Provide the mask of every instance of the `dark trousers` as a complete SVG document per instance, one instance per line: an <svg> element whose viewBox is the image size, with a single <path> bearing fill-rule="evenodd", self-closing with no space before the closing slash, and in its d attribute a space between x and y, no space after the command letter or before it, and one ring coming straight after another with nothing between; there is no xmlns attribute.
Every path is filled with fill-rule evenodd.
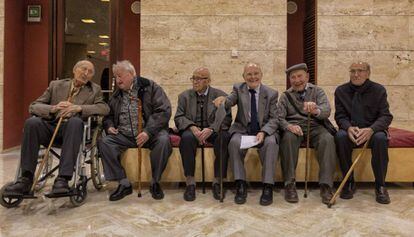
<svg viewBox="0 0 414 237"><path fill-rule="evenodd" d="M386 133L382 131L380 131L373 134L370 141L369 145L367 146L371 148L372 157L371 160L371 164L375 179L376 186L385 186L385 180L387 171L388 163L388 141ZM346 131L344 130L339 130L335 136L335 140L341 169L344 176L348 171L352 163L352 152L356 145L350 140ZM353 181L353 172L350 177L349 181Z"/></svg>
<svg viewBox="0 0 414 237"><path fill-rule="evenodd" d="M129 148L136 148L137 146L135 138L127 137L119 133L115 135L111 134L104 137L98 142L98 146L102 159L105 177L106 180L113 181L119 181L122 179L126 178L125 171L120 162L122 152ZM167 130L161 130L156 136L152 137L142 147L151 149L150 156L153 183L161 180L162 173L166 167L169 157L172 152L172 148Z"/></svg>
<svg viewBox="0 0 414 237"><path fill-rule="evenodd" d="M199 143L197 139L194 135L190 130L185 130L181 135L180 145L179 148L182 160L184 171L185 176L194 176L195 172L195 163L196 151ZM219 179L220 175L220 154L222 154L222 170L223 178L227 178L228 153L227 146L230 139L230 134L226 131L222 131L220 134L220 138L218 133L214 132L211 135L207 140L207 142L212 143L214 148L215 159L214 164L214 176ZM220 150L220 139L222 142L222 150Z"/></svg>
<svg viewBox="0 0 414 237"><path fill-rule="evenodd" d="M24 129L21 152L21 164L22 174L27 174L27 172L33 175L36 169L40 145L43 145L47 147L51 139L57 123L48 122L38 117L32 117L27 119L24 125ZM62 123L55 139L55 143L63 144L61 153L59 175L71 177L73 175L75 163L79 152L82 141L84 125L82 119L78 117L73 117Z"/></svg>

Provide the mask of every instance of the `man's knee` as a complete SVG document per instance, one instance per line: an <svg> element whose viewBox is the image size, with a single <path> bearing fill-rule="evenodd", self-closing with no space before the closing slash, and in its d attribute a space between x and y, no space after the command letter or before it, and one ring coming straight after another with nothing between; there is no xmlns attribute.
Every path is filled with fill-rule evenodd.
<svg viewBox="0 0 414 237"><path fill-rule="evenodd" d="M347 142L349 138L348 139L348 134L344 129L343 131L342 129L338 131L335 135L334 139L336 143L338 143Z"/></svg>
<svg viewBox="0 0 414 237"><path fill-rule="evenodd" d="M84 123L83 125L83 120L81 118L77 117L72 117L68 119L67 123L67 127L73 128L76 129L83 129Z"/></svg>
<svg viewBox="0 0 414 237"><path fill-rule="evenodd" d="M192 132L188 130L187 130L183 132L181 136L181 140L180 144L194 141L196 139Z"/></svg>
<svg viewBox="0 0 414 237"><path fill-rule="evenodd" d="M24 127L25 129L37 127L44 122L42 120L40 117L31 116L33 117L28 118L25 122Z"/></svg>
<svg viewBox="0 0 414 237"><path fill-rule="evenodd" d="M284 143L290 143L296 141L298 139L296 134L293 133L289 131L285 131L282 136L281 142L282 141Z"/></svg>
<svg viewBox="0 0 414 237"><path fill-rule="evenodd" d="M386 144L388 140L387 136L386 136L385 132L381 131L379 132L377 132L373 134L371 140L372 138L372 143L375 144Z"/></svg>

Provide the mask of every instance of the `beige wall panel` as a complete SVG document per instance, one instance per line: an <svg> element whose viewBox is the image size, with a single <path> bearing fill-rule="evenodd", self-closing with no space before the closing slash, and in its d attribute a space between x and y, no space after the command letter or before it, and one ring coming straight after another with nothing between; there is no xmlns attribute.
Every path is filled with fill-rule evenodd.
<svg viewBox="0 0 414 237"><path fill-rule="evenodd" d="M410 93L412 93L409 88L413 89L414 87L398 86L390 86L385 89L387 89L388 99L390 106L390 110L393 115L395 120L405 120L409 119L409 115L410 111L409 110L412 105L411 105L414 101L410 101L410 96L409 98Z"/></svg>
<svg viewBox="0 0 414 237"><path fill-rule="evenodd" d="M414 80L412 80L412 74L414 71L414 63L412 59L413 56L411 51L339 51L326 51L320 50L318 53L318 84L324 86L324 85L337 86L349 80L349 76L348 69L351 63L355 61L368 61L372 67L371 79L384 85L414 85Z"/></svg>
<svg viewBox="0 0 414 237"><path fill-rule="evenodd" d="M372 17L368 16L325 16L319 18L318 25L318 48L322 50L403 50L408 49L409 45L409 29L408 25L409 21L409 16L376 16Z"/></svg>
<svg viewBox="0 0 414 237"><path fill-rule="evenodd" d="M173 1L159 0L141 0L142 14L145 15L286 15L286 1L280 0L263 0L259 1L255 0L211 0L207 1L203 0L177 0Z"/></svg>
<svg viewBox="0 0 414 237"><path fill-rule="evenodd" d="M414 16L410 16L409 19L409 48L410 50L414 50ZM413 4L414 6L414 3Z"/></svg>
<svg viewBox="0 0 414 237"><path fill-rule="evenodd" d="M240 49L245 50L286 50L286 42L287 38L286 29L286 16L271 16L267 17L259 16L249 16L245 17L240 17L239 22L239 45Z"/></svg>
<svg viewBox="0 0 414 237"><path fill-rule="evenodd" d="M141 26L142 32L142 50L227 50L238 47L238 21L237 17L205 16L142 16Z"/></svg>
<svg viewBox="0 0 414 237"><path fill-rule="evenodd" d="M399 0L395 1L389 0L349 0L345 1L341 0L318 0L318 14L321 15L414 15L414 2L411 0Z"/></svg>

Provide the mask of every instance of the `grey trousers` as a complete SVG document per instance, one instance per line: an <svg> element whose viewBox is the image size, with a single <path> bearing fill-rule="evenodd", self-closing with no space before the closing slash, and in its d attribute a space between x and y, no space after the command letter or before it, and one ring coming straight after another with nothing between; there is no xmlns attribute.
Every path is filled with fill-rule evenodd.
<svg viewBox="0 0 414 237"><path fill-rule="evenodd" d="M310 144L316 149L319 166L319 183L328 184L331 188L333 185L333 177L336 167L337 156L334 138L323 126L312 126L310 134ZM283 133L281 141L281 165L285 183L284 185L295 182L297 164L300 145L304 139L306 140L307 133L306 128L302 127L303 136L298 136L287 130Z"/></svg>
<svg viewBox="0 0 414 237"><path fill-rule="evenodd" d="M258 145L259 152L259 156L261 161L262 167L262 182L268 184L274 184L274 178L275 174L276 162L278 158L278 153L279 147L276 141L276 137L273 135L269 136L266 136L263 143ZM244 159L248 149L240 149L241 136L246 134L234 133L230 140L228 148L229 152L230 164L232 165L234 177L235 180L246 180L246 172L244 166Z"/></svg>
<svg viewBox="0 0 414 237"><path fill-rule="evenodd" d="M48 122L39 117L32 117L27 119L24 125L24 131L21 152L21 165L22 173L24 174L28 172L34 174L36 169L39 150L41 145L48 146L56 126L55 123ZM59 175L71 177L73 174L75 164L82 140L84 125L83 120L78 117L73 117L62 123L55 139L55 143L62 144L62 149L61 153Z"/></svg>
<svg viewBox="0 0 414 237"><path fill-rule="evenodd" d="M104 169L105 179L111 181L119 181L127 177L124 169L121 165L121 161L120 160L122 152L129 148L136 148L137 146L134 138L129 138L119 133L115 135L112 134L104 137L98 143L98 148L101 155ZM162 174L167 164L169 157L172 152L172 148L167 130L161 130L157 135L151 138L142 147L151 149L150 156L152 175L152 182L160 182Z"/></svg>

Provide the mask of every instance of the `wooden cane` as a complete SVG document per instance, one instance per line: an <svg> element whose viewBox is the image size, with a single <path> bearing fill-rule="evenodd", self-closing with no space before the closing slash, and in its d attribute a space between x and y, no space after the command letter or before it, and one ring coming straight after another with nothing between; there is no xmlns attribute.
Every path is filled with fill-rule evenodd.
<svg viewBox="0 0 414 237"><path fill-rule="evenodd" d="M308 113L307 120L307 135L305 159L305 183L304 198L307 198L308 186L309 165L310 153L309 148L310 150L310 119L311 113Z"/></svg>
<svg viewBox="0 0 414 237"><path fill-rule="evenodd" d="M38 169L37 169L31 189L31 193L33 193L36 185L37 185L40 174L48 160L49 156L50 150L53 144L59 129L63 120L63 117L61 116L58 121L53 134L46 151L40 164ZM70 92L67 101L70 102L71 102L74 96L78 90L77 88L73 86L74 87L70 89Z"/></svg>
<svg viewBox="0 0 414 237"><path fill-rule="evenodd" d="M328 208L332 208L330 207L334 204L337 197L342 190L345 184L349 178L354 169L356 165L367 149L369 141L369 138L365 143L363 147L361 152L360 152L355 160L349 169L341 183L334 195L331 199L328 204Z"/></svg>
<svg viewBox="0 0 414 237"><path fill-rule="evenodd" d="M142 163L142 149L140 145L138 145L138 197L142 197L141 190L141 175L142 169L141 171ZM137 98L138 110L138 131L137 129L138 136L142 131L142 102L140 98Z"/></svg>

